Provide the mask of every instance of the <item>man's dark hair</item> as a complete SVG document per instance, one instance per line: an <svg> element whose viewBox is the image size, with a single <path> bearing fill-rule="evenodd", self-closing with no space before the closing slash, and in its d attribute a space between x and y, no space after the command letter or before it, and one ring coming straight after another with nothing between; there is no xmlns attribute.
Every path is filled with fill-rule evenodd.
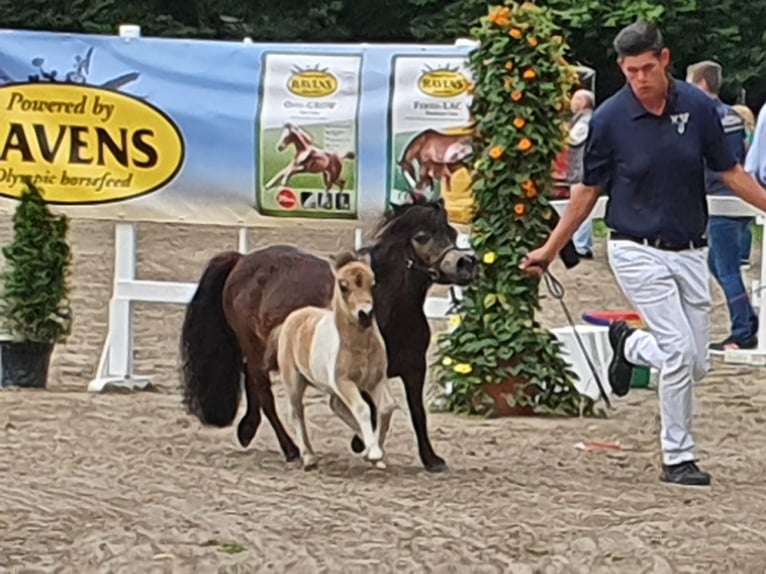
<svg viewBox="0 0 766 574"><path fill-rule="evenodd" d="M652 23L642 21L638 21L625 27L618 33L613 42L613 46L617 54L618 58L622 59L627 56L636 56L648 52L659 55L664 47L663 37L658 28Z"/></svg>

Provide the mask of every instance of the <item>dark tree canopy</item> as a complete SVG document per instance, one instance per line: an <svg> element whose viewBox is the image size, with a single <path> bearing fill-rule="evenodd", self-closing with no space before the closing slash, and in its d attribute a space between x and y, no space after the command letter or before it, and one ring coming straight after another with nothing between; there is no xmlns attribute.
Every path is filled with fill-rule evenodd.
<svg viewBox="0 0 766 574"><path fill-rule="evenodd" d="M192 37L238 40L247 35L258 41L345 42L453 42L456 37L465 36L478 17L486 11L488 2L480 0L136 0L127 3L110 0L0 0L0 27L7 28L114 34L119 23L138 23L146 36ZM757 111L766 97L766 35L761 24L766 20L766 0L739 3L732 0L538 0L537 4L547 4L559 12L561 22L568 30L574 59L597 70L597 95L600 100L623 84L610 44L618 28L640 16L659 23L673 54L674 73L682 77L688 64L699 59L715 59L724 66L725 82L723 100L732 102L739 97L742 88L747 89L747 103Z"/></svg>

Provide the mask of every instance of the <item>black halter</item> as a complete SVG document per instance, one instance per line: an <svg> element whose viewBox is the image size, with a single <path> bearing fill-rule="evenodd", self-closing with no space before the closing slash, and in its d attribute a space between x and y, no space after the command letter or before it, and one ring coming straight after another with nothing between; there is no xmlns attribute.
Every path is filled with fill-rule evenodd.
<svg viewBox="0 0 766 574"><path fill-rule="evenodd" d="M425 265L415 254L411 244L409 244L407 250L407 269L421 271L425 273L434 281L439 278L440 272L437 270L448 253L459 250L455 245L449 246L442 251L431 266Z"/></svg>

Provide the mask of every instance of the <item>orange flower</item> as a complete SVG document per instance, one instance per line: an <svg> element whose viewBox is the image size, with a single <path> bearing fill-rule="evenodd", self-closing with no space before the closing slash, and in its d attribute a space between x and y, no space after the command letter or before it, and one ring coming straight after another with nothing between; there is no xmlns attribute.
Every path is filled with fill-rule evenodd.
<svg viewBox="0 0 766 574"><path fill-rule="evenodd" d="M510 30L509 34L512 38L517 39L521 39L523 35L522 31L516 28L514 28Z"/></svg>
<svg viewBox="0 0 766 574"><path fill-rule="evenodd" d="M512 93L511 96L512 100L517 102L521 100L522 96L522 92L517 90Z"/></svg>
<svg viewBox="0 0 766 574"><path fill-rule="evenodd" d="M521 186L525 193L525 196L530 199L536 197L538 193L536 186L532 180L526 180Z"/></svg>
<svg viewBox="0 0 766 574"><path fill-rule="evenodd" d="M562 110L562 106L561 102L556 101L554 105L554 109L557 111L561 111Z"/></svg>
<svg viewBox="0 0 766 574"><path fill-rule="evenodd" d="M525 137L523 137L519 142L517 147L520 151L524 152L528 151L532 149L533 145L530 139Z"/></svg>
<svg viewBox="0 0 766 574"><path fill-rule="evenodd" d="M537 47L538 43L539 43L536 37L534 36L529 36L527 39L528 44L532 47L534 48Z"/></svg>
<svg viewBox="0 0 766 574"><path fill-rule="evenodd" d="M473 82L469 82L467 85L466 89L466 93L469 95L473 95L475 91L475 86Z"/></svg>
<svg viewBox="0 0 766 574"><path fill-rule="evenodd" d="M513 121L513 125L518 129L522 129L526 124L526 122L524 118L520 117L516 117Z"/></svg>
<svg viewBox="0 0 766 574"><path fill-rule="evenodd" d="M490 150L489 154L492 159L498 159L502 156L504 152L504 148L503 147L498 145L499 146L495 146Z"/></svg>
<svg viewBox="0 0 766 574"><path fill-rule="evenodd" d="M531 68L525 70L522 76L524 80L534 80L537 76L535 70Z"/></svg>
<svg viewBox="0 0 766 574"><path fill-rule="evenodd" d="M489 15L489 21L501 27L507 26L510 22L509 18L510 14L510 7L496 7L491 9Z"/></svg>
<svg viewBox="0 0 766 574"><path fill-rule="evenodd" d="M505 70L510 71L512 71L514 68L514 63L511 61L507 61L504 67L505 67Z"/></svg>
<svg viewBox="0 0 766 574"><path fill-rule="evenodd" d="M514 206L514 211L517 216L521 216L525 214L526 209L525 205L521 203L519 203Z"/></svg>
<svg viewBox="0 0 766 574"><path fill-rule="evenodd" d="M521 5L521 9L525 10L534 11L539 11L539 8L532 2L525 2Z"/></svg>

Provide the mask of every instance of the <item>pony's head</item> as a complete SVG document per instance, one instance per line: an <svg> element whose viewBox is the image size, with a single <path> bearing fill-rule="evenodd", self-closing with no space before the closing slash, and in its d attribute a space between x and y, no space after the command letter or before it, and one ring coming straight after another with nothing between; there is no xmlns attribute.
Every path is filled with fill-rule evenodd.
<svg viewBox="0 0 766 574"><path fill-rule="evenodd" d="M375 283L375 277L368 255L349 251L330 257L333 263L336 282L336 304L352 323L357 323L363 328L369 328L374 322L373 290Z"/></svg>
<svg viewBox="0 0 766 574"><path fill-rule="evenodd" d="M395 245L405 250L408 269L422 272L428 275L431 281L441 284L467 285L474 279L477 269L477 259L472 249L459 249L456 243L457 232L449 223L443 199L429 200L421 194L410 194L411 202L400 205L393 204L376 231L380 246Z"/></svg>

